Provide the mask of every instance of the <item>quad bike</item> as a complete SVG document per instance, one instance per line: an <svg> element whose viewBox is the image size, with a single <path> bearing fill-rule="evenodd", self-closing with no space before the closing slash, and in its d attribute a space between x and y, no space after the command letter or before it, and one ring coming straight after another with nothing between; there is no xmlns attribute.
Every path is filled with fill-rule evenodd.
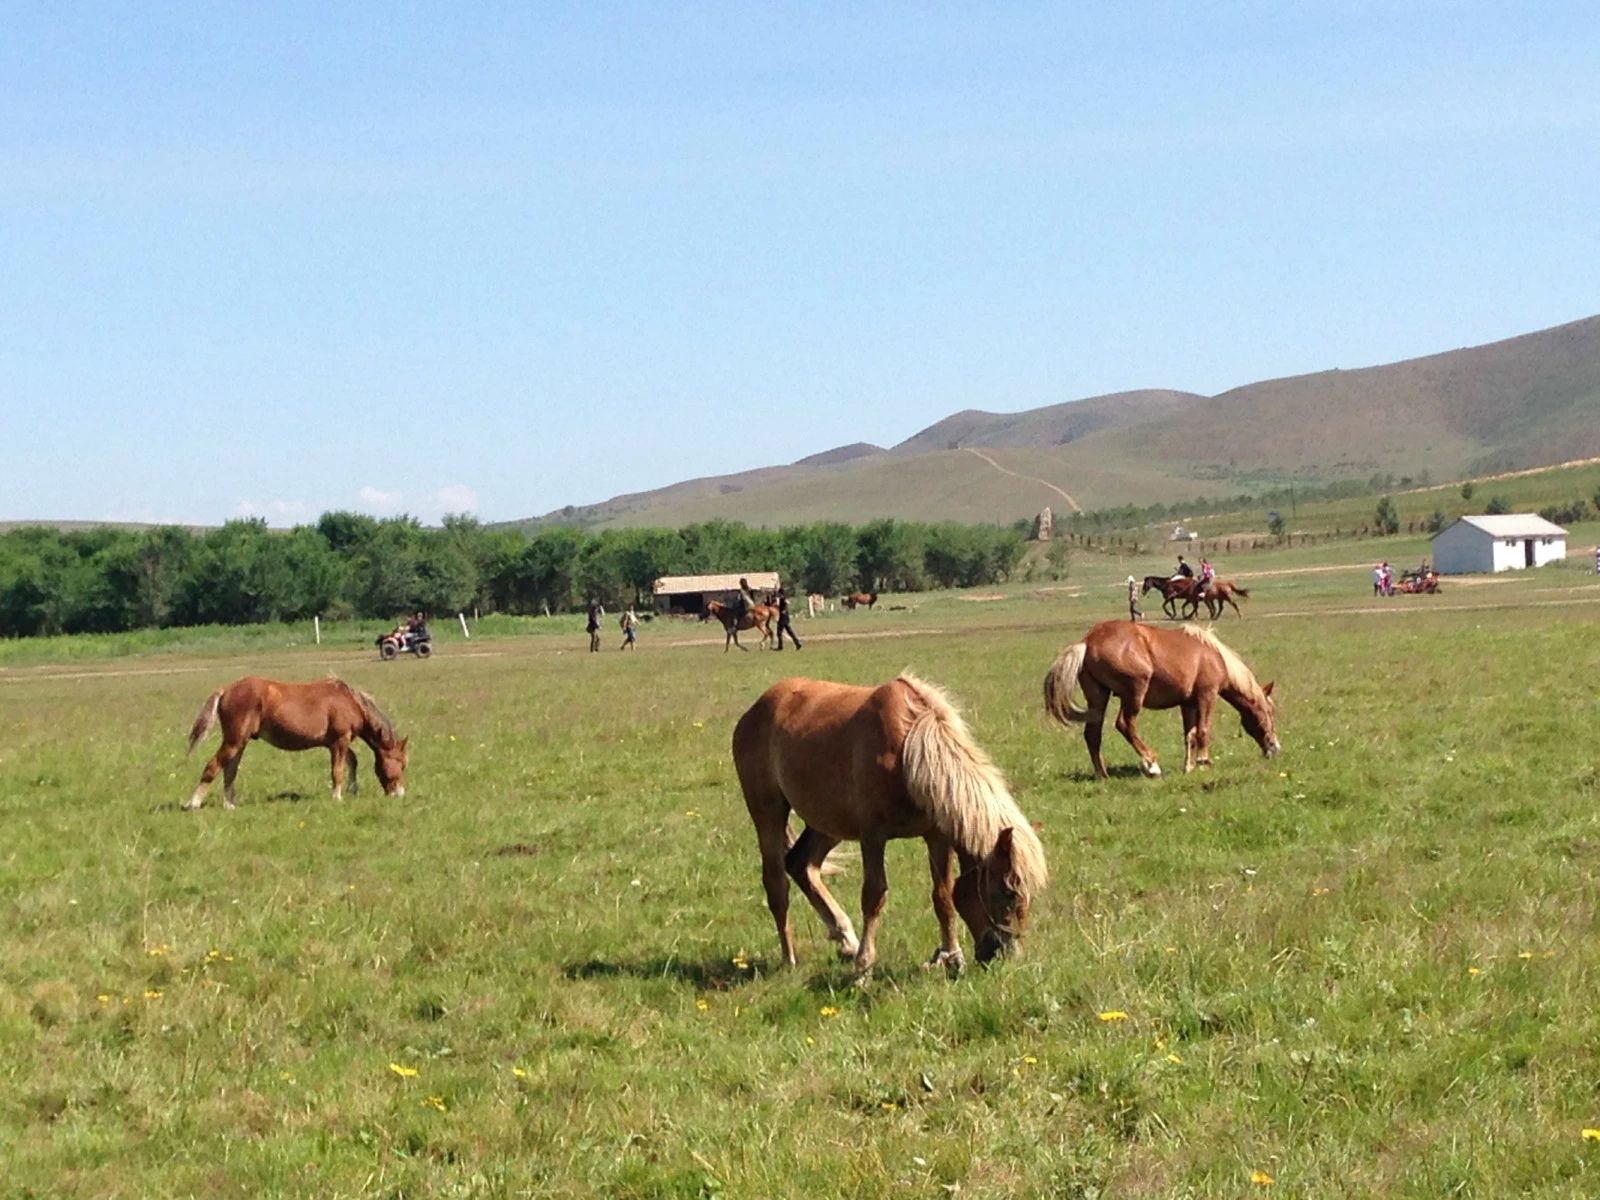
<svg viewBox="0 0 1600 1200"><path fill-rule="evenodd" d="M415 633L408 631L395 631L379 637L376 641L381 658L386 661L392 660L402 653L413 653L419 658L429 658L432 652L431 635L425 632Z"/></svg>

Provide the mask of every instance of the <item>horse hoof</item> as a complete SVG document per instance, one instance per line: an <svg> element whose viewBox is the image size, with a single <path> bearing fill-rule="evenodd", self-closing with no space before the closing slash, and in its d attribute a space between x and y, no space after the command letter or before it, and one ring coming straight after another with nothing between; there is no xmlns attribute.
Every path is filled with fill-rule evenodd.
<svg viewBox="0 0 1600 1200"><path fill-rule="evenodd" d="M953 980L959 978L965 965L963 953L958 949L954 951L941 950L935 952L925 965L925 969L933 969L939 967L943 967L948 977Z"/></svg>

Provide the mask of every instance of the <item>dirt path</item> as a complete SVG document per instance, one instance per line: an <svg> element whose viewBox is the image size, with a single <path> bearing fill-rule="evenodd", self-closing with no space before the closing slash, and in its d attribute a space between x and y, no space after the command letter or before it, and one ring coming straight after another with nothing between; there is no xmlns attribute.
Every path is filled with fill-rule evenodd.
<svg viewBox="0 0 1600 1200"><path fill-rule="evenodd" d="M1057 486L1039 478L1021 474L1003 466L981 451L971 447L961 447L966 451L973 454L997 470L1007 475L1043 486L1061 496L1074 512L1082 512L1082 509L1072 496Z"/></svg>

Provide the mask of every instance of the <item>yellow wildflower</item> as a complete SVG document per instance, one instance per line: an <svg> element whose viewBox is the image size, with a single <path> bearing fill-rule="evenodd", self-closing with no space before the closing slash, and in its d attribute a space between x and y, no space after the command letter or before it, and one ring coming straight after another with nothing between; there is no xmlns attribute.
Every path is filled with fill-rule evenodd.
<svg viewBox="0 0 1600 1200"><path fill-rule="evenodd" d="M898 1111L899 1107L898 1103L890 1101L882 1101L880 1104L881 1108L887 1111Z"/></svg>
<svg viewBox="0 0 1600 1200"><path fill-rule="evenodd" d="M1275 1182L1274 1177L1262 1170L1254 1170L1250 1176L1250 1182L1260 1186L1270 1186Z"/></svg>
<svg viewBox="0 0 1600 1200"><path fill-rule="evenodd" d="M441 1112L446 1111L446 1104L441 1096L433 1095L429 1095L423 1102L424 1105L431 1107Z"/></svg>
<svg viewBox="0 0 1600 1200"><path fill-rule="evenodd" d="M815 1043L814 1038L808 1035L804 1039L806 1046L813 1046Z"/></svg>
<svg viewBox="0 0 1600 1200"><path fill-rule="evenodd" d="M838 1015L838 1007L831 1006L822 1006L820 1010L820 1015L825 1018L830 1018Z"/></svg>
<svg viewBox="0 0 1600 1200"><path fill-rule="evenodd" d="M1518 954L1518 958L1522 960L1531 960L1534 956L1533 952L1529 951L1523 951Z"/></svg>
<svg viewBox="0 0 1600 1200"><path fill-rule="evenodd" d="M403 1065L395 1062L388 1063L388 1069L394 1074L402 1078L411 1078L418 1076L418 1068Z"/></svg>
<svg viewBox="0 0 1600 1200"><path fill-rule="evenodd" d="M1481 968L1475 966L1468 968L1467 973L1471 976L1476 976L1481 975L1482 971Z"/></svg>
<svg viewBox="0 0 1600 1200"><path fill-rule="evenodd" d="M703 998L697 998L696 1002L696 1007L698 1010L703 1012L709 1010L709 1004L707 1000Z"/></svg>
<svg viewBox="0 0 1600 1200"><path fill-rule="evenodd" d="M112 998L109 994L102 994L97 995L97 1000L101 1005L109 1004Z"/></svg>
<svg viewBox="0 0 1600 1200"><path fill-rule="evenodd" d="M1098 1013L1098 1019L1103 1022L1116 1022L1128 1020L1129 1018L1127 1013L1119 1010L1111 1010Z"/></svg>
<svg viewBox="0 0 1600 1200"><path fill-rule="evenodd" d="M1021 1060L1024 1065L1033 1065L1037 1064L1037 1057L1030 1055L1024 1055Z"/></svg>
<svg viewBox="0 0 1600 1200"><path fill-rule="evenodd" d="M1328 894L1330 889L1326 887L1314 887L1311 894L1315 897L1319 897Z"/></svg>
<svg viewBox="0 0 1600 1200"><path fill-rule="evenodd" d="M515 1078L522 1079L527 1077L527 1071L523 1068L516 1066L512 1066L511 1072Z"/></svg>
<svg viewBox="0 0 1600 1200"><path fill-rule="evenodd" d="M1170 1053L1166 1055L1166 1061L1176 1065L1182 1065L1183 1061L1179 1055L1175 1053Z"/></svg>
<svg viewBox="0 0 1600 1200"><path fill-rule="evenodd" d="M1600 1142L1600 1129L1592 1128L1583 1128L1581 1135L1583 1140Z"/></svg>
<svg viewBox="0 0 1600 1200"><path fill-rule="evenodd" d="M144 995L146 999L152 1000L161 998L163 994L161 989L145 989Z"/></svg>

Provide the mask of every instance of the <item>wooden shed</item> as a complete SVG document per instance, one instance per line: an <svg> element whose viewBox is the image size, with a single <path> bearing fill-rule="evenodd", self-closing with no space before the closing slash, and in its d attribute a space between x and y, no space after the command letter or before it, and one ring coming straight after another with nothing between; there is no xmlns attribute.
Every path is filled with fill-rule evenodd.
<svg viewBox="0 0 1600 1200"><path fill-rule="evenodd" d="M1505 514L1501 515L1471 515L1461 517L1432 537L1431 550L1434 569L1441 574L1491 573L1541 566L1565 557L1567 530L1534 514Z"/></svg>
<svg viewBox="0 0 1600 1200"><path fill-rule="evenodd" d="M701 614L705 609L706 602L714 600L729 603L738 593L741 573L726 574L661 577L653 583L654 604L657 612L668 613ZM779 588L779 573L754 571L742 573L752 590L760 597Z"/></svg>

